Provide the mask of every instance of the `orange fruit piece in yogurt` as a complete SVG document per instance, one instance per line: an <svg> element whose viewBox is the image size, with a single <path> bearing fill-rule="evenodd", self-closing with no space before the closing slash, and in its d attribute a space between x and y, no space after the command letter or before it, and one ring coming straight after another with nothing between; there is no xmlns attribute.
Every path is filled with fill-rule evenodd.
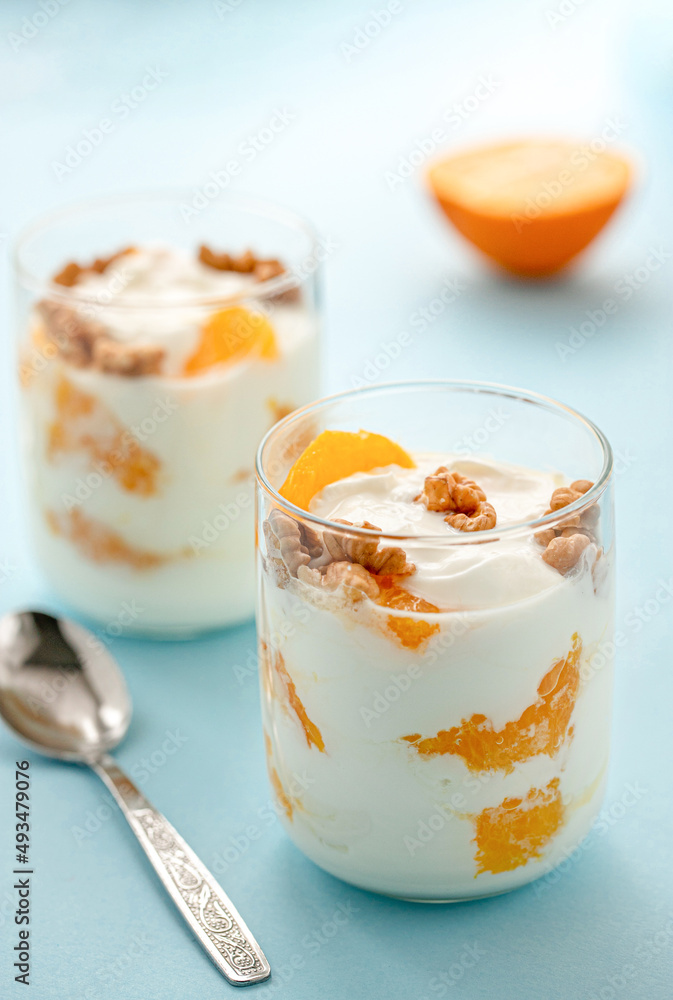
<svg viewBox="0 0 673 1000"><path fill-rule="evenodd" d="M495 729L491 720L482 714L474 714L458 726L438 732L436 736L424 738L419 733L403 737L423 757L448 754L461 757L470 770L512 772L516 763L527 760L540 753L554 758L570 732L569 726L579 687L579 663L583 644L576 632L572 638L572 647L566 657L556 661L539 682L537 701L525 708L518 720L508 722L500 729Z"/></svg>
<svg viewBox="0 0 673 1000"><path fill-rule="evenodd" d="M302 701L297 691L296 685L288 671L282 653L278 650L271 650L266 642L262 641L260 645L260 664L265 691L269 697L278 696L284 701L286 710L295 716L303 731L308 747L314 746L321 752L325 753L325 744L320 729L310 718Z"/></svg>
<svg viewBox="0 0 673 1000"><path fill-rule="evenodd" d="M312 441L295 462L279 492L286 499L306 511L313 497L328 485L360 472L366 472L391 465L413 468L415 464L407 452L400 446L385 436L363 430L352 432L325 430Z"/></svg>
<svg viewBox="0 0 673 1000"><path fill-rule="evenodd" d="M67 513L58 514L50 510L45 511L46 521L53 533L65 538L73 544L83 556L96 563L120 563L125 564L135 570L150 570L162 565L172 557L130 546L118 533L101 522L87 516L77 508Z"/></svg>
<svg viewBox="0 0 673 1000"><path fill-rule="evenodd" d="M525 798L506 798L497 806L485 809L474 818L475 831L477 874L488 871L494 874L513 870L540 856L542 850L558 831L564 820L564 809L559 788L559 778L554 778L543 788L531 788Z"/></svg>
<svg viewBox="0 0 673 1000"><path fill-rule="evenodd" d="M402 645L410 649L417 649L433 634L439 631L439 624L429 622L419 618L392 615L387 618L388 628L394 633ZM382 584L380 593L376 601L379 605L396 610L401 610L424 614L437 614L441 610L433 604L419 597L413 595L398 585L388 581L386 585Z"/></svg>
<svg viewBox="0 0 673 1000"><path fill-rule="evenodd" d="M252 311L240 306L234 306L214 312L202 327L200 339L196 349L184 365L183 374L190 376L198 375L215 366L243 358L254 353L266 360L272 360L277 357L278 352L274 330L267 318L261 313Z"/></svg>
<svg viewBox="0 0 673 1000"><path fill-rule="evenodd" d="M155 454L142 446L138 440L97 397L80 389L63 375L57 382L54 394L54 420L50 423L46 457L52 462L57 462L61 453L80 453L87 459L92 469L97 470L101 465L123 490L143 496L151 496L157 492L161 463Z"/></svg>

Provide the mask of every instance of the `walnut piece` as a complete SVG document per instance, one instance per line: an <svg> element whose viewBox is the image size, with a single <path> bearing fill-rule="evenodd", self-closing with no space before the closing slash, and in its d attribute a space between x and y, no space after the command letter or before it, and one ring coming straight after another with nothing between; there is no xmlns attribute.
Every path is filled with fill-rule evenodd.
<svg viewBox="0 0 673 1000"><path fill-rule="evenodd" d="M125 248L106 258L98 258L89 265L80 265L75 262L70 262L57 274L52 279L53 282L66 287L72 287L77 284L81 277L85 275L94 273L101 274L105 272L109 265L121 257L135 251L135 247L131 246Z"/></svg>
<svg viewBox="0 0 673 1000"><path fill-rule="evenodd" d="M447 467L442 466L437 469L435 473L425 478L423 492L414 500L424 503L429 511L448 512L445 521L452 527L458 530L467 531L489 530L495 527L497 519L493 506L486 501L486 494L474 481L456 472L450 472Z"/></svg>
<svg viewBox="0 0 673 1000"><path fill-rule="evenodd" d="M416 569L415 565L407 561L406 554L402 548L391 546L379 547L380 543L376 540L363 539L344 532L336 533L325 531L322 538L331 557L336 561L346 561L358 564L374 575L391 575L406 576L414 573ZM335 519L335 522L348 527L360 527L373 531L381 532L379 527L367 521L357 526L344 519Z"/></svg>
<svg viewBox="0 0 673 1000"><path fill-rule="evenodd" d="M491 504L487 502L480 502L475 510L471 514L462 513L450 514L444 519L449 525L459 530L467 532L485 530L489 530L495 527L497 519L495 510Z"/></svg>
<svg viewBox="0 0 673 1000"><path fill-rule="evenodd" d="M320 537L316 531L309 526L301 523L278 509L274 509L271 513L267 522L272 539L267 531L267 542L272 544L275 538L280 555L291 576L297 577L300 567L306 567L312 559L322 554L323 548Z"/></svg>
<svg viewBox="0 0 673 1000"><path fill-rule="evenodd" d="M103 372L131 377L137 377L159 373L165 356L165 349L159 345L143 344L127 344L116 341L108 336L104 326L96 320L89 318L71 306L44 299L36 307L44 320L46 337L58 348L59 355L66 361L78 367L92 367Z"/></svg>
<svg viewBox="0 0 673 1000"><path fill-rule="evenodd" d="M585 511L570 515L559 522L556 526L541 530L535 534L535 539L545 550L542 555L543 560L564 575L577 564L583 552L593 539L592 529L596 526L600 513L598 507L594 504ZM578 500L593 487L593 482L583 479L574 481L569 487L560 487L552 493L549 510L545 511L545 515L555 513Z"/></svg>
<svg viewBox="0 0 673 1000"><path fill-rule="evenodd" d="M201 245L198 254L198 258L204 265L219 270L250 274L259 282L265 282L286 273L287 269L277 258L262 259L256 256L250 249L237 256L226 253L217 253L205 245ZM299 288L290 288L274 297L279 301L296 301L299 296Z"/></svg>
<svg viewBox="0 0 673 1000"><path fill-rule="evenodd" d="M87 318L75 309L67 305L48 300L43 300L37 304L36 309L44 320L46 337L58 348L60 356L77 367L87 367L92 363L93 347L96 340L106 335L104 327L96 321Z"/></svg>
<svg viewBox="0 0 673 1000"><path fill-rule="evenodd" d="M93 366L106 373L121 375L129 377L136 377L159 374L166 353L164 348L159 345L149 344L126 344L115 341L108 337L101 337L94 342L92 356Z"/></svg>
<svg viewBox="0 0 673 1000"><path fill-rule="evenodd" d="M373 575L360 564L346 561L331 562L326 568L322 580L322 586L332 591L342 585L361 592L369 598L374 599L379 595L379 587Z"/></svg>
<svg viewBox="0 0 673 1000"><path fill-rule="evenodd" d="M550 505L550 510L554 512L567 506L579 499L583 494L568 487L562 487L555 490L552 494Z"/></svg>
<svg viewBox="0 0 673 1000"><path fill-rule="evenodd" d="M542 556L543 560L563 575L567 573L576 565L585 549L590 543L590 539L585 533L574 533L569 536L559 536L550 541Z"/></svg>
<svg viewBox="0 0 673 1000"><path fill-rule="evenodd" d="M581 494L585 494L587 492L593 487L594 483L586 479L580 479L575 481L570 484L570 489Z"/></svg>
<svg viewBox="0 0 673 1000"><path fill-rule="evenodd" d="M437 469L435 473L425 478L423 493L414 499L424 503L429 510L440 512L452 512L471 513L475 511L479 503L486 500L486 496L483 490L473 481L458 473L451 473L447 467L442 466Z"/></svg>

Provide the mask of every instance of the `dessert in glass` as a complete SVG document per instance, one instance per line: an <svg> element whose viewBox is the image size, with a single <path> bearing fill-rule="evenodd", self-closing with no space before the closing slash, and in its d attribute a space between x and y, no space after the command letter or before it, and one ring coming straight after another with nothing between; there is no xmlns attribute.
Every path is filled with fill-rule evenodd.
<svg viewBox="0 0 673 1000"><path fill-rule="evenodd" d="M254 455L260 439L278 419L316 396L319 376L315 238L309 227L292 213L242 197L221 197L186 224L179 210L179 196L111 198L79 205L38 222L20 237L16 255L20 332L19 365L31 527L39 563L58 594L81 613L104 624L122 622L124 631L176 638L250 618L254 610Z"/></svg>
<svg viewBox="0 0 673 1000"><path fill-rule="evenodd" d="M584 417L550 399L515 389L476 383L394 383L332 396L289 415L266 435L257 458L258 620L264 734L269 775L284 826L295 845L327 872L365 889L419 901L453 901L501 893L531 881L561 861L586 836L601 806L609 754L613 643L613 531L611 451L603 434Z"/></svg>

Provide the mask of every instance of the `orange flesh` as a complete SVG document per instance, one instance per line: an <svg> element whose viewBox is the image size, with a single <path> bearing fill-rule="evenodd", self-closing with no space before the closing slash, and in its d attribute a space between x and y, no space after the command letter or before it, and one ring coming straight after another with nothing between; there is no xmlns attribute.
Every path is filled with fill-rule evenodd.
<svg viewBox="0 0 673 1000"><path fill-rule="evenodd" d="M498 806L485 809L475 817L475 833L477 874L488 871L495 874L513 870L534 858L540 857L541 852L561 827L564 817L564 810L559 789L559 778L554 778L542 789L532 788L525 798L506 798Z"/></svg>
<svg viewBox="0 0 673 1000"><path fill-rule="evenodd" d="M284 790L278 773L273 765L269 764L268 769L269 777L276 796L287 816L291 821L293 817L293 806L290 800Z"/></svg>
<svg viewBox="0 0 673 1000"><path fill-rule="evenodd" d="M160 460L150 451L142 447L127 429L93 396L78 389L63 375L58 382L55 394L55 418L50 426L47 450L47 456L52 463L60 453L79 452L87 455L93 468L102 466L123 490L146 496L156 494Z"/></svg>
<svg viewBox="0 0 673 1000"><path fill-rule="evenodd" d="M309 747L314 746L321 752L325 752L325 745L319 728L311 721L297 692L295 683L286 669L283 656L279 651L275 651L270 655L267 647L262 643L263 654L262 659L263 668L267 671L273 670L279 680L287 698L288 705L298 720L303 730Z"/></svg>
<svg viewBox="0 0 673 1000"><path fill-rule="evenodd" d="M406 451L385 436L365 431L351 432L325 430L317 436L296 460L279 492L286 499L302 509L307 511L313 497L328 485L359 472L365 472L391 465L413 468L415 464Z"/></svg>
<svg viewBox="0 0 673 1000"><path fill-rule="evenodd" d="M397 610L407 610L419 613L439 613L439 608L433 604L411 594L388 578L379 578L381 590L376 602L379 605ZM407 617L389 616L387 620L388 627L396 636L402 645L410 649L418 649L431 635L439 630L439 625L430 623L423 620Z"/></svg>
<svg viewBox="0 0 673 1000"><path fill-rule="evenodd" d="M195 351L184 365L183 374L189 376L197 375L215 366L233 361L237 361L254 352L266 360L273 360L278 354L275 336L272 326L263 314L252 312L240 306L235 306L212 313L202 328L200 341Z"/></svg>
<svg viewBox="0 0 673 1000"><path fill-rule="evenodd" d="M556 661L539 683L537 701L526 708L518 720L506 723L502 729L496 730L487 716L476 714L453 729L438 732L434 737L422 738L419 733L401 737L413 746L419 755L427 757L448 754L462 758L470 770L512 772L515 764L540 754L554 758L567 737L573 736L569 726L579 687L579 663L582 645L577 632L572 638L572 647L566 658Z"/></svg>
<svg viewBox="0 0 673 1000"><path fill-rule="evenodd" d="M168 561L170 557L132 547L119 535L98 521L87 517L77 508L65 514L58 515L52 511L46 511L47 522L52 531L73 543L85 557L96 563L123 563L137 570L145 570L154 568Z"/></svg>
<svg viewBox="0 0 673 1000"><path fill-rule="evenodd" d="M292 820L293 814L293 806L291 801L285 791L277 771L272 763L272 746L270 738L265 731L264 735L267 766L270 782L278 800L289 820Z"/></svg>
<svg viewBox="0 0 673 1000"><path fill-rule="evenodd" d="M429 171L429 184L445 214L468 240L503 267L525 276L538 276L552 273L565 265L594 239L623 199L630 183L631 171L628 162L621 157L565 142L531 140L484 148L450 157L435 164Z"/></svg>

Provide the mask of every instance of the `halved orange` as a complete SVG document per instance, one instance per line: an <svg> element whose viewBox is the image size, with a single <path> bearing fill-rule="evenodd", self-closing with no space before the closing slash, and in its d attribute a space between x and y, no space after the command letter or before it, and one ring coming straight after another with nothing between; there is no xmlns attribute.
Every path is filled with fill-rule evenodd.
<svg viewBox="0 0 673 1000"><path fill-rule="evenodd" d="M306 511L313 497L328 485L359 472L365 472L391 465L413 468L415 464L407 452L400 446L385 436L363 430L352 432L326 430L317 436L296 460L279 492L286 499Z"/></svg>
<svg viewBox="0 0 673 1000"><path fill-rule="evenodd" d="M443 211L459 232L489 257L503 267L522 276L533 277L551 274L564 266L591 242L605 225L625 196L632 174L630 164L622 157L606 151L603 139L585 145L556 140L531 139L480 148L449 157L435 163L428 172L429 184Z"/></svg>
<svg viewBox="0 0 673 1000"><path fill-rule="evenodd" d="M277 348L274 330L267 318L261 313L252 311L240 306L234 306L214 312L203 326L199 343L195 351L184 365L183 374L188 376L200 374L214 366L234 360L238 360L253 352L267 360L273 360L277 355Z"/></svg>

